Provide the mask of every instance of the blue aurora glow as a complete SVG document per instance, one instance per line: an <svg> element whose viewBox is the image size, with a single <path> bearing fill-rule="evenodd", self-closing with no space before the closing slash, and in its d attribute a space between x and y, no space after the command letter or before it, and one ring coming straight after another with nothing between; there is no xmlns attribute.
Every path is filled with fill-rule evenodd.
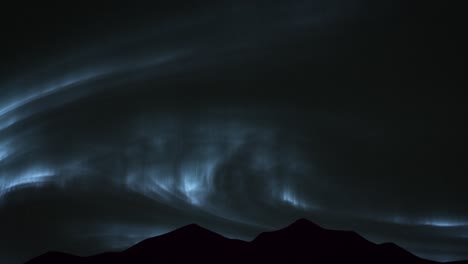
<svg viewBox="0 0 468 264"><path fill-rule="evenodd" d="M219 17L205 14L195 15L183 21L170 21L153 28L115 37L113 48L96 45L93 49L77 52L60 62L47 60L48 67L32 73L20 73L0 83L0 207L0 213L8 211L26 200L34 207L51 207L50 215L22 221L1 220L0 235L15 236L10 229L13 221L17 230L38 228L50 231L50 241L29 245L27 253L13 251L20 245L0 244L0 263L3 257L23 261L46 250L74 251L78 254L94 254L100 250L121 249L150 236L161 234L181 225L196 221L227 236L250 239L260 231L281 227L297 217L308 217L328 228L353 229L375 241L383 242L389 238L419 255L444 260L467 256L464 247L468 240L468 214L459 210L444 210L444 203L414 208L405 204L405 196L399 197L398 191L377 193L376 189L383 186L376 179L333 169L342 166L344 152L351 161L355 154L344 147L342 153L338 153L341 138L356 142L375 139L364 135L375 135L376 141L367 144L377 148L386 144L379 141L391 136L393 127L387 130L372 122L349 113L319 109L309 114L295 106L241 105L210 101L211 94L227 86L234 98L240 88L217 79L218 70L233 67L268 71L268 63L256 65L274 47L289 44L282 37L301 38L308 33L339 25L362 15L361 0L349 5L334 1L312 3L301 2L275 11L281 14L279 19L264 18L271 23L244 24L225 28L217 24ZM180 87L185 83L214 86L209 92L191 94ZM86 244L86 241L96 241L97 248L73 248L73 244ZM60 198L71 203L75 211L71 213L59 205ZM393 170L387 182L406 182ZM235 25L241 18L232 7L228 12ZM388 174L388 163L371 173ZM241 19L257 21L254 13ZM246 78L235 73L225 79ZM198 79L209 78L215 81L197 83ZM45 189L43 201L35 195ZM323 55L319 50L312 58L317 59ZM214 28L208 34L199 28ZM58 242L65 238L70 239L69 244ZM67 70L63 66L71 63L73 67ZM56 223L51 223L50 218L57 218ZM411 237L404 235L409 231L413 232ZM432 254L437 249L444 254Z"/></svg>

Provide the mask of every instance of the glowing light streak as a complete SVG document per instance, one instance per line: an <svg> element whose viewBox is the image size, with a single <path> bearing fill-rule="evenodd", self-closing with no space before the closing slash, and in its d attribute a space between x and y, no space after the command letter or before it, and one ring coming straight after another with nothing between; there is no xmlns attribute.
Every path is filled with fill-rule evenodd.
<svg viewBox="0 0 468 264"><path fill-rule="evenodd" d="M103 71L96 71L91 73L87 73L77 77L63 80L54 84L48 85L44 85L48 87L37 92L26 96L5 106L0 109L0 117L12 112L32 102L40 99L62 90L85 81L87 81L103 74Z"/></svg>
<svg viewBox="0 0 468 264"><path fill-rule="evenodd" d="M35 185L50 181L56 174L50 169L39 168L35 168L29 170L24 173L13 178L8 178L4 176L2 178L0 175L0 196L1 196L13 189L25 185Z"/></svg>
<svg viewBox="0 0 468 264"><path fill-rule="evenodd" d="M296 208L306 209L309 208L309 205L299 198L298 197L296 193L294 192L289 188L284 188L280 195L281 196L281 200Z"/></svg>
<svg viewBox="0 0 468 264"><path fill-rule="evenodd" d="M443 219L427 219L429 220L422 221L421 224L424 225L432 226L437 227L459 227L468 226L468 221L451 220Z"/></svg>

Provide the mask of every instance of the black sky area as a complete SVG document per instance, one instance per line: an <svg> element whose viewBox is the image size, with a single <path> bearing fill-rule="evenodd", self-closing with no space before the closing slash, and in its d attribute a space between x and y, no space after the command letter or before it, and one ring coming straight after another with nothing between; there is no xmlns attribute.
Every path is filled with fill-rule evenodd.
<svg viewBox="0 0 468 264"><path fill-rule="evenodd" d="M325 227L356 231L374 242L395 242L419 256L436 260L468 259L468 229L465 97L465 16L454 3L419 1L322 0L310 1L134 1L93 4L84 2L2 4L0 46L0 263L20 263L52 249L87 256L103 251L123 249L145 238L163 233L189 223L197 223L227 236L249 240L260 232L282 227L298 218L305 217Z"/></svg>

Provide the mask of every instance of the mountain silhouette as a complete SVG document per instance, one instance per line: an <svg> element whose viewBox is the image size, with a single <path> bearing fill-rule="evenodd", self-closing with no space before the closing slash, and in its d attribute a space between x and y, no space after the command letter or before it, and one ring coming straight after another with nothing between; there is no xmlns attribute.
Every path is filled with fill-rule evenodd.
<svg viewBox="0 0 468 264"><path fill-rule="evenodd" d="M74 264L123 263L182 263L186 262L207 263L364 263L381 263L386 264L395 263L424 264L439 263L420 258L392 243L375 244L367 240L355 232L332 230L325 229L306 219L300 219L285 228L275 231L262 233L250 242L234 239L230 239L195 224L188 225L163 235L147 239L121 252L110 252L88 257L80 257L58 252L50 252L30 260L26 264L44 264L67 263ZM468 260L455 263L468 264Z"/></svg>

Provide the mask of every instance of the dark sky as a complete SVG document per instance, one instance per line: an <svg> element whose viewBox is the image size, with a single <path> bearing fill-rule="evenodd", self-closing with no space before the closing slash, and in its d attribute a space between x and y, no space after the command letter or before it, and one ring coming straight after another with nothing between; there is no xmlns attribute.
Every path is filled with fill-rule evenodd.
<svg viewBox="0 0 468 264"><path fill-rule="evenodd" d="M150 4L132 1L97 6L82 2L48 6L43 3L2 6L0 60L0 263L19 263L51 249L84 255L125 248L143 239L194 222L230 237L251 239L259 232L282 227L299 217L305 217L325 227L357 231L374 242L395 242L421 256L438 260L468 259L468 210L465 99L461 94L467 78L462 66L465 61L461 9L450 4L410 1L332 0L288 1L154 1Z"/></svg>

